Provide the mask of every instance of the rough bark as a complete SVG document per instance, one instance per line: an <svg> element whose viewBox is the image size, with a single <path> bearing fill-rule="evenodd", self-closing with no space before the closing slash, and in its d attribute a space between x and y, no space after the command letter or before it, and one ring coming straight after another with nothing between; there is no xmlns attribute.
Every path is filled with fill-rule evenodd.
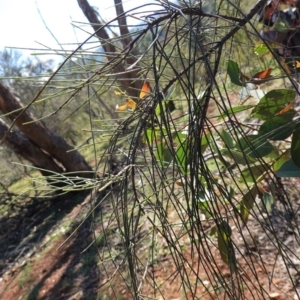
<svg viewBox="0 0 300 300"><path fill-rule="evenodd" d="M127 67L136 62L132 55L132 52L125 58L123 62L118 61L114 61L118 53L118 51L114 45L110 41L109 35L103 25L100 21L94 9L90 5L87 0L77 0L79 6L93 28L97 37L99 38L102 46L106 54L107 59L111 62L113 67L113 71L118 74L117 80L122 90L126 91L129 96L136 97L138 96L142 83L138 78L139 78L136 68L129 72L125 70L127 63ZM128 46L131 40L128 36L125 36L129 33L125 18L121 17L119 21L120 30L121 34L120 41L122 42L124 50ZM121 1L116 1L117 6L117 14L124 12Z"/></svg>
<svg viewBox="0 0 300 300"><path fill-rule="evenodd" d="M92 170L78 151L73 151L73 149L61 136L47 128L42 122L38 121L27 111L20 113L24 107L22 103L16 99L9 89L0 82L0 111L4 114L8 114L7 117L12 120L22 133L34 144L44 152L48 153L53 158L59 162L65 169L64 172L73 172L72 176L78 176L87 178L91 178L93 175Z"/></svg>

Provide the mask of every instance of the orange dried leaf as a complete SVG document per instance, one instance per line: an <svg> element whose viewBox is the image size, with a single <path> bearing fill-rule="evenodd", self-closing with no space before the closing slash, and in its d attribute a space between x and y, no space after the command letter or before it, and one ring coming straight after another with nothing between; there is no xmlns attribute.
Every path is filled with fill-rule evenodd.
<svg viewBox="0 0 300 300"><path fill-rule="evenodd" d="M126 99L126 106L132 109L133 110L137 109L136 108L136 102L131 99Z"/></svg>
<svg viewBox="0 0 300 300"><path fill-rule="evenodd" d="M266 69L257 73L251 77L254 79L255 78L261 79L265 79L268 78L273 70L273 68L270 68Z"/></svg>
<svg viewBox="0 0 300 300"><path fill-rule="evenodd" d="M139 99L143 99L145 97L150 93L151 93L151 88L150 83L146 80L143 84L140 92Z"/></svg>
<svg viewBox="0 0 300 300"><path fill-rule="evenodd" d="M296 65L295 66L296 68L300 68L300 62L298 61L296 61Z"/></svg>

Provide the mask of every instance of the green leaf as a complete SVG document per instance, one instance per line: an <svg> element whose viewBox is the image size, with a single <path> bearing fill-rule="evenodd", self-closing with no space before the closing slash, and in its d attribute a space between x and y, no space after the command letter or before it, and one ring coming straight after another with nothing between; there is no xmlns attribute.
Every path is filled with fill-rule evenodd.
<svg viewBox="0 0 300 300"><path fill-rule="evenodd" d="M175 110L175 105L172 99L168 101L164 101L156 106L155 111L156 117L157 117L159 121L162 114L162 112L166 112L167 111L171 112Z"/></svg>
<svg viewBox="0 0 300 300"><path fill-rule="evenodd" d="M218 118L218 120L223 119L225 117L227 117L233 114L234 114L247 110L254 107L252 106L254 105L240 105L242 106L237 106L230 108L229 107L226 111L226 113L221 114Z"/></svg>
<svg viewBox="0 0 300 300"><path fill-rule="evenodd" d="M240 80L240 70L238 65L235 61L231 60L228 60L227 63L227 72L231 80L231 82L239 86L243 86L243 84Z"/></svg>
<svg viewBox="0 0 300 300"><path fill-rule="evenodd" d="M254 159L250 157L239 151L226 149L225 148L220 150L221 154L232 159L238 164L243 165L247 165L255 161Z"/></svg>
<svg viewBox="0 0 300 300"><path fill-rule="evenodd" d="M249 167L242 171L240 181L252 182L256 182L257 177L258 178L268 170L270 168L266 165L257 165Z"/></svg>
<svg viewBox="0 0 300 300"><path fill-rule="evenodd" d="M158 118L160 116L162 111L165 111L166 107L166 103L164 100L163 102L157 105L155 109L155 113Z"/></svg>
<svg viewBox="0 0 300 300"><path fill-rule="evenodd" d="M217 226L218 230L218 246L221 258L229 267L232 273L237 271L237 263L233 244L231 238L232 231L228 223L224 221L223 221Z"/></svg>
<svg viewBox="0 0 300 300"><path fill-rule="evenodd" d="M292 137L291 152L291 156L292 160L297 167L300 167L300 124L297 125Z"/></svg>
<svg viewBox="0 0 300 300"><path fill-rule="evenodd" d="M288 138L293 132L295 127L295 125L293 121L293 118L296 112L293 110L288 111L288 112L281 115L275 116L266 120L260 127L258 133L258 135L263 136L271 140L284 140Z"/></svg>
<svg viewBox="0 0 300 300"><path fill-rule="evenodd" d="M278 158L276 160L273 164L273 171L276 172L281 168L283 164L289 160L290 155L289 151L287 151L284 153Z"/></svg>
<svg viewBox="0 0 300 300"><path fill-rule="evenodd" d="M186 133L183 133L178 131L178 132L175 133L174 138L175 144L178 146L182 143L186 141L188 136Z"/></svg>
<svg viewBox="0 0 300 300"><path fill-rule="evenodd" d="M170 104L174 101L170 100L172 96L176 89L177 84L173 84L175 85L172 85L170 89L169 89L167 94L162 102L156 106L155 111L156 116L158 117L160 116L162 111L166 111L166 108L169 108L170 110Z"/></svg>
<svg viewBox="0 0 300 300"><path fill-rule="evenodd" d="M154 142L159 143L163 135L165 135L166 131L167 130L163 128L159 128L157 125L156 127L148 128L145 131L144 141L150 145L152 146Z"/></svg>
<svg viewBox="0 0 300 300"><path fill-rule="evenodd" d="M210 133L206 133L202 136L201 141L201 154L203 154L207 148L209 144L211 136Z"/></svg>
<svg viewBox="0 0 300 300"><path fill-rule="evenodd" d="M152 129L146 129L145 136L146 134L146 141L148 144L148 145L152 146L153 144L155 133L154 135L154 130Z"/></svg>
<svg viewBox="0 0 300 300"><path fill-rule="evenodd" d="M248 220L250 211L253 207L255 200L256 197L258 193L258 190L256 186L254 185L243 197L241 203L240 209L241 217L242 220L245 224Z"/></svg>
<svg viewBox="0 0 300 300"><path fill-rule="evenodd" d="M267 211L267 212L271 212L272 208L272 206L274 203L274 199L271 193L265 191L263 195L262 200L264 204Z"/></svg>
<svg viewBox="0 0 300 300"><path fill-rule="evenodd" d="M168 166L171 161L173 160L173 157L165 142L160 142L162 143L158 143L157 146L156 152L155 154L156 158L162 167L164 167Z"/></svg>
<svg viewBox="0 0 300 300"><path fill-rule="evenodd" d="M215 224L214 227L213 225L208 234L210 236L215 236L217 233L218 232L217 227Z"/></svg>
<svg viewBox="0 0 300 300"><path fill-rule="evenodd" d="M220 134L221 137L226 147L226 148L231 149L233 148L234 144L231 136L227 131L223 130L222 130Z"/></svg>
<svg viewBox="0 0 300 300"><path fill-rule="evenodd" d="M300 177L300 168L296 166L292 160L288 160L290 161L286 161L276 173L277 176L280 177Z"/></svg>
<svg viewBox="0 0 300 300"><path fill-rule="evenodd" d="M186 174L187 170L186 169L186 161L188 154L189 156L188 142L188 138L187 134L179 132L177 132L176 135L175 139L174 137L175 144L177 147L176 154L175 156L177 164L179 167L182 174Z"/></svg>
<svg viewBox="0 0 300 300"><path fill-rule="evenodd" d="M212 151L214 153L218 155L220 150L219 149L220 146L219 145L214 138L213 138L210 143L211 144L209 144Z"/></svg>
<svg viewBox="0 0 300 300"><path fill-rule="evenodd" d="M233 197L235 193L235 191L232 186L227 186L227 189L226 189L228 193L227 196L229 199L227 200L231 200Z"/></svg>
<svg viewBox="0 0 300 300"><path fill-rule="evenodd" d="M276 89L278 90L274 90L270 91L265 95L261 99L257 106L252 110L252 116L259 119L266 120L269 118L273 117L285 107L285 105L295 100L296 92L295 90L287 89Z"/></svg>
<svg viewBox="0 0 300 300"><path fill-rule="evenodd" d="M245 154L253 158L260 158L265 156L269 154L273 151L273 147L271 143L262 138L258 135L250 135L243 137L237 142L236 147L239 148L244 151Z"/></svg>
<svg viewBox="0 0 300 300"><path fill-rule="evenodd" d="M181 142L181 143L177 149L176 154L176 159L177 165L178 165L180 169L182 174L185 175L187 172L186 160L189 153L188 148L188 143L187 138L185 141Z"/></svg>
<svg viewBox="0 0 300 300"><path fill-rule="evenodd" d="M268 53L269 53L269 49L268 48L265 44L266 43L262 43L253 49L255 50L254 51L256 55L264 55Z"/></svg>

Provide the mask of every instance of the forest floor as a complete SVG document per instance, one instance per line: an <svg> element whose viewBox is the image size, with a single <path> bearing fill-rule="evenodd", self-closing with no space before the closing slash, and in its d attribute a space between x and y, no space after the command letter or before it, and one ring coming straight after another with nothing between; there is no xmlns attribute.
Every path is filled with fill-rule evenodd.
<svg viewBox="0 0 300 300"><path fill-rule="evenodd" d="M91 208L91 197L85 193L58 197L53 199L31 199L27 202L23 199L22 207L18 209L18 213L9 218L2 217L0 231L0 269L1 273L0 282L0 299L6 300L61 299L71 300L88 299L129 299L133 298L123 273L116 270L111 263L111 270L105 270L101 264L98 251L101 244L97 248L91 245L94 240L94 231L101 230L85 217ZM286 230L281 218L286 212L279 208L272 212L271 217L274 227L283 244L288 247L291 254L289 262L278 254L278 250L268 237L265 230L255 220L250 218L248 225L249 232L244 231L244 240L236 233L232 234L240 251L237 257L239 261L239 272L243 281L243 290L244 296L240 299L298 299L295 291L300 292L300 276L298 271L300 266L300 250L296 230ZM170 253L165 253L152 264L144 275L144 284L141 290L141 299L165 299L169 300L190 299L232 299L224 290L216 278L212 285L213 270L207 271L208 262L205 262L204 248L196 252L188 242L183 249L183 254L190 269L198 271L198 277L202 279L202 284L194 287L194 297L188 292L184 292L178 270ZM300 180L293 179L285 183L286 189L292 191L291 200L293 204L295 214L292 221L296 223L300 216L299 210L300 200L297 189L300 185ZM232 278L228 267L222 260L217 249L212 244L208 246L215 259L218 270L229 283ZM161 287L153 294L153 281ZM191 271L190 281L196 276ZM254 239L250 240L249 231ZM207 290L213 291L208 295ZM86 219L81 226L77 226ZM199 260L202 264L199 269Z"/></svg>
<svg viewBox="0 0 300 300"><path fill-rule="evenodd" d="M110 240L95 241L95 233L103 232L104 224L95 220L101 215L109 216L113 210L108 200L87 216L93 207L93 196L86 192L48 198L30 197L17 197L8 195L6 200L1 199L1 203L7 203L1 207L0 226L0 300L61 300L132 299L128 270L120 268L120 258L113 252L115 248L121 248L117 230L112 230L107 236ZM184 268L191 270L185 275L174 261L174 253L160 244L161 250L155 260L144 268L137 277L144 282L140 290L140 299L178 300L185 299L238 299L227 293L224 284L231 285L238 296L237 287L239 285L240 299L250 299L299 300L300 290L300 243L298 226L300 219L300 179L292 178L283 182L291 204L289 209L278 200L270 214L258 213L256 218L250 217L246 228L234 228L232 236L236 249L236 257L239 264L238 276L231 274L228 267L223 261L216 246L216 238L204 245L199 243L198 249L187 239L185 244L181 246L182 259L185 261ZM146 239L148 227L143 227L141 231L141 242L136 252L152 252ZM111 253L107 257L103 256L106 241L111 244ZM182 285L182 276L187 276L192 284L189 290L184 288L189 284ZM215 267L213 267L207 253L214 258ZM115 260L107 258L116 256ZM277 250L280 244L281 250Z"/></svg>

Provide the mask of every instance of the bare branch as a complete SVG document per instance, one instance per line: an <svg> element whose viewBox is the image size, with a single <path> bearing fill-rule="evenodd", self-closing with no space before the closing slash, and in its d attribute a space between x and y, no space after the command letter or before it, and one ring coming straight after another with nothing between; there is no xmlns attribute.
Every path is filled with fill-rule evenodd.
<svg viewBox="0 0 300 300"><path fill-rule="evenodd" d="M102 46L106 53L115 53L116 49L114 45L109 42L109 36L106 31L103 25L98 18L96 13L95 11L90 5L87 0L78 0L78 2L79 6L90 23L94 30L96 34L99 38L101 41Z"/></svg>
<svg viewBox="0 0 300 300"><path fill-rule="evenodd" d="M122 37L122 41L121 39L124 48L132 42L132 41L128 27L126 17L124 12L123 5L121 0L114 0L115 3L116 13L118 17L118 21L120 33Z"/></svg>
<svg viewBox="0 0 300 300"><path fill-rule="evenodd" d="M80 8L83 12L93 28L96 34L99 38L102 46L107 55L107 59L112 63L113 63L115 57L120 54L112 43L110 43L110 39L104 25L100 21L94 9L90 5L87 0L77 0ZM121 88L126 91L128 95L135 97L138 95L138 91L141 87L141 83L138 79L138 75L136 69L131 72L125 72L125 67L123 62L119 61L113 64L113 70L118 76L118 82ZM123 24L120 28L121 36L126 35L122 41L124 49L132 42L128 35L129 33L122 5L118 5L118 7L120 14L117 19L121 24ZM123 61L129 65L132 65L135 61L132 55L132 50L130 54L126 56ZM122 19L120 22L118 19Z"/></svg>

